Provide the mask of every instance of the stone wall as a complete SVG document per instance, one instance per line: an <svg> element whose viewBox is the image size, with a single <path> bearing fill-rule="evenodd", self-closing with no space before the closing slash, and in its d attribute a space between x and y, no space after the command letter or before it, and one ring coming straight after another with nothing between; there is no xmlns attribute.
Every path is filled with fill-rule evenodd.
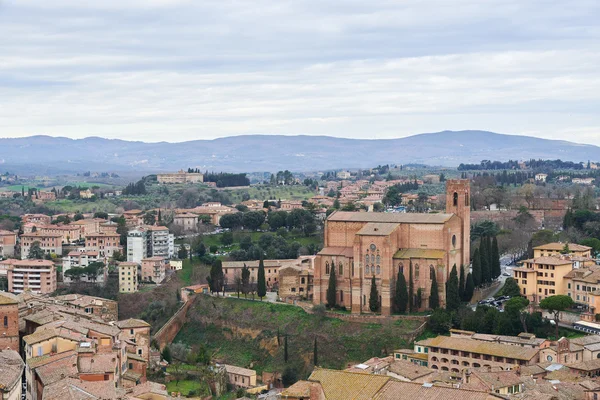
<svg viewBox="0 0 600 400"><path fill-rule="evenodd" d="M192 296L187 302L182 305L179 309L156 333L153 338L158 344L161 351L165 348L164 347L173 341L187 320L187 313L189 309L195 302L196 296Z"/></svg>

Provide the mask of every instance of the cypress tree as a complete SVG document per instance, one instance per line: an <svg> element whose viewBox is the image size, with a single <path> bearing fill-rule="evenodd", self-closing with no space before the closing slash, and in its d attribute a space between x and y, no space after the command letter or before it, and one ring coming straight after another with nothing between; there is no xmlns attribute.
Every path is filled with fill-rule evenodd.
<svg viewBox="0 0 600 400"><path fill-rule="evenodd" d="M406 282L403 272L399 270L398 275L396 282L395 305L398 312L402 314L406 312L408 300L408 296Z"/></svg>
<svg viewBox="0 0 600 400"><path fill-rule="evenodd" d="M288 338L287 333L284 338L284 362L287 363L288 361Z"/></svg>
<svg viewBox="0 0 600 400"><path fill-rule="evenodd" d="M257 293L261 300L262 302L262 298L266 296L266 283L265 276L264 263L262 258L261 256L259 263L258 271L257 284Z"/></svg>
<svg viewBox="0 0 600 400"><path fill-rule="evenodd" d="M462 265L460 266L459 285L459 296L461 300L461 301L465 301L465 278L464 269Z"/></svg>
<svg viewBox="0 0 600 400"><path fill-rule="evenodd" d="M408 295L408 303L409 313L413 313L414 303L414 297L413 299L414 294L413 292L414 288L413 279L413 275L412 260L410 260L409 263L409 279L408 286L409 284Z"/></svg>
<svg viewBox="0 0 600 400"><path fill-rule="evenodd" d="M439 287L438 289L436 274L433 274L431 284L430 294L429 301L429 308L433 310L439 308Z"/></svg>
<svg viewBox="0 0 600 400"><path fill-rule="evenodd" d="M499 252L498 243L496 236L493 237L492 246L492 252L491 250L493 264L494 268L493 269L494 275L493 273L494 279L495 279L499 277L501 273L501 268Z"/></svg>
<svg viewBox="0 0 600 400"><path fill-rule="evenodd" d="M335 263L332 262L332 266L330 271L329 282L326 297L328 307L333 308L336 306L336 299L337 285L336 272Z"/></svg>
<svg viewBox="0 0 600 400"><path fill-rule="evenodd" d="M372 277L371 283L371 287L369 301L369 307L372 312L376 312L379 308L379 297L376 285L376 281L375 276L374 274Z"/></svg>
<svg viewBox="0 0 600 400"><path fill-rule="evenodd" d="M459 282L457 270L456 265L454 265L451 271L446 287L446 309L450 311L456 311L460 306L460 299L458 289Z"/></svg>
<svg viewBox="0 0 600 400"><path fill-rule="evenodd" d="M479 287L481 285L482 281L481 267L480 258L480 252L478 248L476 248L474 252L472 263L472 268L473 282L475 287Z"/></svg>
<svg viewBox="0 0 600 400"><path fill-rule="evenodd" d="M218 294L222 289L223 285L224 277L222 266L222 261L217 258L212 265L210 270L210 274L207 278L211 292Z"/></svg>
<svg viewBox="0 0 600 400"><path fill-rule="evenodd" d="M473 277L471 273L468 273L467 275L465 287L465 301L469 303L473 295L475 286L474 283Z"/></svg>
<svg viewBox="0 0 600 400"><path fill-rule="evenodd" d="M489 267L489 273L490 281L491 283L494 279L494 263L492 251L492 241L490 236L486 236L486 248L488 255L488 259L489 259L488 263Z"/></svg>
<svg viewBox="0 0 600 400"><path fill-rule="evenodd" d="M313 365L316 366L317 366L318 362L318 353L317 342L317 338L315 337L314 341L313 358Z"/></svg>
<svg viewBox="0 0 600 400"><path fill-rule="evenodd" d="M491 276L489 262L490 259L486 244L487 242L483 236L480 241L480 253L481 275L481 283L484 284L491 282Z"/></svg>

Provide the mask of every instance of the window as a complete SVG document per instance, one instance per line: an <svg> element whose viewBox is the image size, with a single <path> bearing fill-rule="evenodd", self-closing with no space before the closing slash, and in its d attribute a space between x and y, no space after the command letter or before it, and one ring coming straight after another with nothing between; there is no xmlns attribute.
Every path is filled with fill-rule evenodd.
<svg viewBox="0 0 600 400"><path fill-rule="evenodd" d="M399 265L399 269L400 273L404 274L403 273L403 267L404 269L403 263L400 263Z"/></svg>
<svg viewBox="0 0 600 400"><path fill-rule="evenodd" d="M303 276L301 279L301 284L305 284L305 279Z"/></svg>
<svg viewBox="0 0 600 400"><path fill-rule="evenodd" d="M130 329L130 334L133 335L134 334L134 330L132 329Z"/></svg>
<svg viewBox="0 0 600 400"><path fill-rule="evenodd" d="M328 275L329 275L329 264L326 260L325 267L325 274Z"/></svg>
<svg viewBox="0 0 600 400"><path fill-rule="evenodd" d="M470 205L470 202L469 193L465 193L465 205L468 206Z"/></svg>
<svg viewBox="0 0 600 400"><path fill-rule="evenodd" d="M430 280L433 280L435 276L435 269L433 265L430 265L429 270L430 268Z"/></svg>
<svg viewBox="0 0 600 400"><path fill-rule="evenodd" d="M455 247L456 247L456 235L453 235L452 238L452 246Z"/></svg>
<svg viewBox="0 0 600 400"><path fill-rule="evenodd" d="M7 327L8 327L8 316L4 316L4 326Z"/></svg>
<svg viewBox="0 0 600 400"><path fill-rule="evenodd" d="M414 272L415 276L415 279L418 279L419 277L419 265L417 264L415 264Z"/></svg>
<svg viewBox="0 0 600 400"><path fill-rule="evenodd" d="M457 206L458 204L458 193L456 192L454 192L453 197L453 206Z"/></svg>
<svg viewBox="0 0 600 400"><path fill-rule="evenodd" d="M343 265L340 261L339 266L339 275L342 276L343 274Z"/></svg>
<svg viewBox="0 0 600 400"><path fill-rule="evenodd" d="M133 363L129 363L128 367L129 369L133 369Z"/></svg>
<svg viewBox="0 0 600 400"><path fill-rule="evenodd" d="M381 269L379 265L377 265L376 270L376 274L380 275L379 274L381 273Z"/></svg>

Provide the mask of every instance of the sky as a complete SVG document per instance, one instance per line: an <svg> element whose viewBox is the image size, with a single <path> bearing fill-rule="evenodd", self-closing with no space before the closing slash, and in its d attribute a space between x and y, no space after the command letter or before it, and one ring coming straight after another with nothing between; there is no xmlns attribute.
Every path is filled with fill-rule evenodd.
<svg viewBox="0 0 600 400"><path fill-rule="evenodd" d="M0 0L0 137L21 137L41 134L79 138L94 136L154 142L161 141L177 142L245 134L325 135L352 138L393 138L445 130L477 129L596 144L600 139L600 0L502 0L250 0Z"/></svg>

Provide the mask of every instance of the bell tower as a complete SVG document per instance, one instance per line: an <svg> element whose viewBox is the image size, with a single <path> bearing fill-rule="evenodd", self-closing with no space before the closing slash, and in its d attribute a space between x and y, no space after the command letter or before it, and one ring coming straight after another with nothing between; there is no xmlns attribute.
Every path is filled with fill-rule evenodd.
<svg viewBox="0 0 600 400"><path fill-rule="evenodd" d="M446 180L446 213L454 214L461 219L461 228L462 248L463 256L462 254L463 265L470 265L470 180L466 179L458 179L456 180Z"/></svg>

